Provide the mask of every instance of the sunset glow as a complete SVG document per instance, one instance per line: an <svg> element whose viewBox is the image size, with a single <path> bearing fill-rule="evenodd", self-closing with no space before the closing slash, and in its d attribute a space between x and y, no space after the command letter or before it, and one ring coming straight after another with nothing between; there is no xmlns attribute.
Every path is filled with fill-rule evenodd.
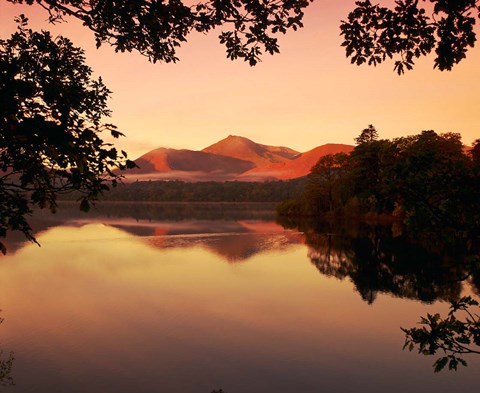
<svg viewBox="0 0 480 393"><path fill-rule="evenodd" d="M152 64L136 53L115 53L108 45L95 50L94 35L75 20L53 26L45 22L47 14L41 7L13 5L4 1L0 3L0 36L6 37L15 30L14 16L23 12L29 18L32 29L47 29L66 36L86 51L87 62L113 92L110 107L113 111L112 120L127 137L117 143L119 147L127 150L130 157L136 158L152 149L160 147L184 148L200 150L231 134L244 136L263 144L287 146L301 152L326 143L353 144L353 138L369 124L374 124L384 139L417 133L428 128L440 132L458 132L462 134L464 143L469 144L478 137L476 104L480 87L479 69L480 53L477 47L470 51L466 59L449 72L434 71L432 57L419 60L414 70L401 77L394 72L392 62L374 68L353 66L345 56L339 31L340 20L346 18L355 1L322 0L314 2L307 10L303 29L280 38L280 55L263 57L263 62L253 68L240 61L232 62L226 58L224 48L218 42L216 31L206 36L194 34L179 52L180 62L176 64Z"/></svg>

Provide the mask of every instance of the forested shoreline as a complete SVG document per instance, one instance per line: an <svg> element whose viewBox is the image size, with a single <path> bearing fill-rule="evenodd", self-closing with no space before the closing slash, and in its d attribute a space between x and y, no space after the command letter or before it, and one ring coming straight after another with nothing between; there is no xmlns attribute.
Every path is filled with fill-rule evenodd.
<svg viewBox="0 0 480 393"><path fill-rule="evenodd" d="M403 221L410 229L447 228L478 231L480 220L480 140L476 141L471 149L466 149L462 143L460 135L455 133L438 134L433 131L425 131L416 135L389 140L380 140L374 126L368 126L356 140L357 145L350 155L341 154L323 156L312 169L301 196L283 202L276 208L280 215L294 217L317 216L363 218L389 218Z"/></svg>
<svg viewBox="0 0 480 393"><path fill-rule="evenodd" d="M169 181L139 181L131 183L121 183L102 194L100 201L162 202L277 202L300 197L306 183L307 179L305 177L284 181L252 182L229 181L225 182L186 182L177 180ZM62 195L62 200L76 200L82 197L76 193Z"/></svg>

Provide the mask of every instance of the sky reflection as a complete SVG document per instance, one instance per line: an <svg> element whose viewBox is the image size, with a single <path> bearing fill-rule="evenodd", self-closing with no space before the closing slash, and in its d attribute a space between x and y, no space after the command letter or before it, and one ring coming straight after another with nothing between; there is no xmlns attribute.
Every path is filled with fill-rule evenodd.
<svg viewBox="0 0 480 393"><path fill-rule="evenodd" d="M426 310L446 310L442 303L429 306L381 295L371 307L354 292L352 283L320 275L307 256L308 248L297 239L288 237L290 232L260 232L259 244L282 244L279 248L268 246L248 256L248 263L228 264L220 253L211 253L211 236L197 236L190 246L175 247L175 240L181 240L182 236L162 236L170 242L169 248L159 248L160 237L137 237L117 228L101 224L90 224L80 227L56 227L37 235L42 247L28 244L0 261L0 300L6 321L0 328L3 348L15 351L14 377L17 386L4 390L10 392L207 392L220 387L229 392L285 392L302 391L357 392L359 384L373 392L435 390L440 392L474 387L478 362L456 374L432 375L430 359L401 351L403 339L399 326L412 326ZM250 234L228 234L240 244ZM287 243L278 242L281 236Z"/></svg>

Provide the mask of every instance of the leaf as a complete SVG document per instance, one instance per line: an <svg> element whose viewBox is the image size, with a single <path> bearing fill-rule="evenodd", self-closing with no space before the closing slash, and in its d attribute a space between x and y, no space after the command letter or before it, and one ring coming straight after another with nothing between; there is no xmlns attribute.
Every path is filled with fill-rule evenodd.
<svg viewBox="0 0 480 393"><path fill-rule="evenodd" d="M434 368L434 372L437 373L444 369L448 362L448 357L445 356L440 358L435 362L433 366Z"/></svg>

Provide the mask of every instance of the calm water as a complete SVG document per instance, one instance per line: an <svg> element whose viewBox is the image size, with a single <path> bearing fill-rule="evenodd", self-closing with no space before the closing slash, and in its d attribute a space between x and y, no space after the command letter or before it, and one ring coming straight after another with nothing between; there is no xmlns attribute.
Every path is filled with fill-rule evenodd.
<svg viewBox="0 0 480 393"><path fill-rule="evenodd" d="M41 247L13 238L8 243L10 254L0 258L0 306L4 320L0 328L0 345L4 360L12 350L15 358L12 371L15 386L1 387L0 391L21 393L126 392L209 392L221 388L228 393L351 392L446 392L471 390L478 386L480 358L468 357L469 367L455 372L432 373L433 358L402 351L404 337L399 326L412 327L425 312L445 312L448 306L441 300L464 293L475 293L477 285L459 281L465 273L441 246L416 244L406 247L399 229L364 228L351 225L295 229L286 229L275 222L273 212L263 206L204 205L200 206L126 205L107 205L87 216L63 210L56 216L37 216L34 221Z"/></svg>

